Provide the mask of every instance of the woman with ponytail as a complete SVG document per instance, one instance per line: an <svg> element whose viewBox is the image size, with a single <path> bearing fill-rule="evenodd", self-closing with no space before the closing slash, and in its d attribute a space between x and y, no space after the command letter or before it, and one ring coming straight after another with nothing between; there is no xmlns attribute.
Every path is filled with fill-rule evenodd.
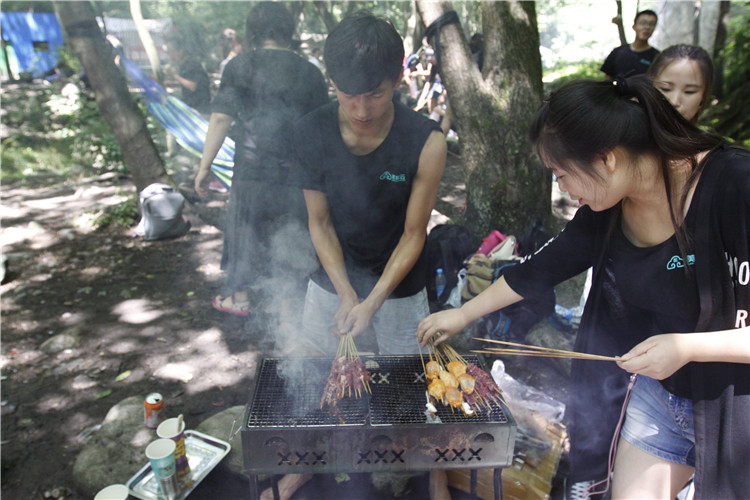
<svg viewBox="0 0 750 500"><path fill-rule="evenodd" d="M439 312L424 319L416 335L423 345L434 336L437 344L456 334L475 319L524 298L528 298L593 267L593 283L576 338L575 351L619 357L617 363L573 359L567 413L571 443L569 481L586 486L583 497L607 490L613 465L612 498L674 498L694 474L695 498L746 498L750 488L747 466L750 450L750 154L693 125L678 112L647 77L639 76L625 80L572 82L560 88L541 107L530 125L529 136L545 166L557 176L560 187L582 206L563 231L537 253L511 269L493 285L460 308ZM619 443L614 438L622 426ZM624 422L620 415L627 404Z"/></svg>

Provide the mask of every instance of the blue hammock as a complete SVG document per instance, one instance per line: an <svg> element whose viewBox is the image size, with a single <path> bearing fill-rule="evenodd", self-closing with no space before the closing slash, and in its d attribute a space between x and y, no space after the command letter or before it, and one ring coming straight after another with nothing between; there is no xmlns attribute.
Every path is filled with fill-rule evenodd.
<svg viewBox="0 0 750 500"><path fill-rule="evenodd" d="M208 121L195 110L176 97L168 93L162 85L148 77L137 64L120 54L121 63L134 83L142 89L141 93L149 110L164 128L172 134L180 145L194 155L201 157L208 128ZM234 141L227 136L224 141L211 166L211 170L214 175L228 190L231 186L232 172L234 160Z"/></svg>

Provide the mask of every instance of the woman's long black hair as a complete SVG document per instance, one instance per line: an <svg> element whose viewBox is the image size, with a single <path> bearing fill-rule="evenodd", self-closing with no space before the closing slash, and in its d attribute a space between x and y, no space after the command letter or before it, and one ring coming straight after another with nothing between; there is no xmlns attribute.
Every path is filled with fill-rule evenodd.
<svg viewBox="0 0 750 500"><path fill-rule="evenodd" d="M680 221L676 220L672 193L673 175L670 165L680 161L688 161L691 166L691 174L679 199L683 207L690 187L699 175L705 163L696 161L696 154L713 149L724 142L721 137L700 129L683 118L646 76L639 76L611 81L578 80L568 83L552 94L536 113L529 128L528 137L545 163L575 175L595 177L592 164L597 157L620 147L633 158L648 153L659 158L673 225L681 251L687 253L688 238Z"/></svg>

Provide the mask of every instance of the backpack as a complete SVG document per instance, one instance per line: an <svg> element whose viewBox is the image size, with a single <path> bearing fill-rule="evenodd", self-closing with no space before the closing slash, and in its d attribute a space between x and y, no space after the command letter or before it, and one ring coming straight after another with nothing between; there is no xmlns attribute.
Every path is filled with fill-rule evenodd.
<svg viewBox="0 0 750 500"><path fill-rule="evenodd" d="M475 252L476 245L471 231L466 226L447 224L442 224L434 227L427 236L425 244L425 252L428 276L427 285L428 300L440 306L445 305L452 290L458 284L458 272L463 268L465 259ZM446 285L441 295L438 298L435 283L438 268L442 268L446 279Z"/></svg>
<svg viewBox="0 0 750 500"><path fill-rule="evenodd" d="M537 296L530 297L480 318L477 322L485 337L497 340L523 341L529 330L539 322L552 316L555 312L556 298L554 288L549 290ZM501 276L512 266L518 264L519 260L508 260L491 263L495 266L492 283ZM463 302L471 298L462 296Z"/></svg>
<svg viewBox="0 0 750 500"><path fill-rule="evenodd" d="M178 192L172 187L165 184L155 183L148 186L139 193L139 201L142 217L136 230L136 235L144 237L148 240L153 240L178 237L187 233L191 226L190 222L183 219L182 212L185 200L182 194Z"/></svg>
<svg viewBox="0 0 750 500"><path fill-rule="evenodd" d="M533 254L547 243L552 237L543 230L543 224L540 219L536 219L522 234L518 239L518 255L525 257Z"/></svg>

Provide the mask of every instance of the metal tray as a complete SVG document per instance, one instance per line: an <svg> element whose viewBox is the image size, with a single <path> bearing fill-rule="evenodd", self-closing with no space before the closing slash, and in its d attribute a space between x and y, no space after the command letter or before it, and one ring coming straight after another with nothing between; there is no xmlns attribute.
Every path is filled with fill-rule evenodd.
<svg viewBox="0 0 750 500"><path fill-rule="evenodd" d="M226 442L193 430L185 430L185 439L186 453L191 472L190 477L180 485L181 490L174 500L184 500L188 495L229 452L231 448L230 444ZM127 482L130 495L143 500L164 500L149 462L143 467Z"/></svg>

